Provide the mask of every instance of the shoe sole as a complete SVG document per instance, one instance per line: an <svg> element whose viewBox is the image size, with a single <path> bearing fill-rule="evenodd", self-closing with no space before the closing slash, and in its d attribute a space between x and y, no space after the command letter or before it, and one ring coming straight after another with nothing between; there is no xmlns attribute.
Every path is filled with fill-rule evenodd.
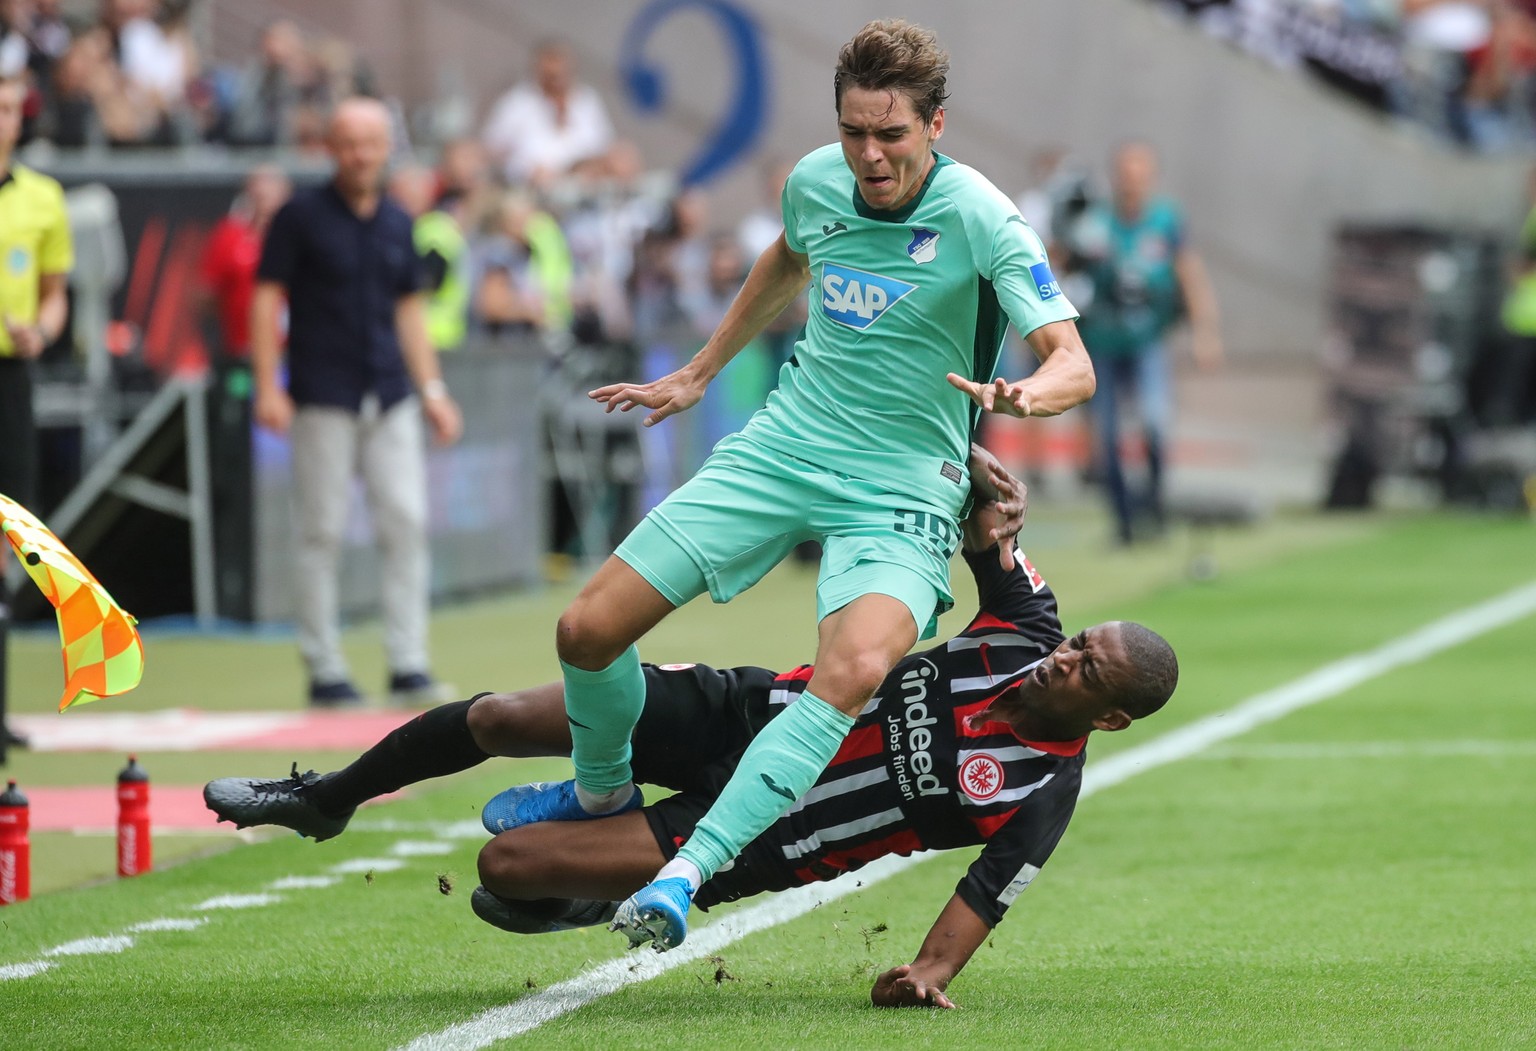
<svg viewBox="0 0 1536 1051"><path fill-rule="evenodd" d="M665 952L681 944L686 939L686 924L680 932L675 932L671 917L661 910L651 906L630 917L616 916L610 925L610 930L623 932L629 940L631 949L637 949L649 942L656 953ZM677 936L673 941L674 932Z"/></svg>
<svg viewBox="0 0 1536 1051"><path fill-rule="evenodd" d="M252 805L243 800L221 798L221 791L215 788L217 781L205 785L203 795L205 806L216 815L218 823L231 823L238 830L262 826L286 828L302 837L311 839L317 843L327 841L341 834L350 820L350 815L341 822L341 827L318 836L312 831L305 831L279 821L267 820L251 820L252 815L243 812Z"/></svg>

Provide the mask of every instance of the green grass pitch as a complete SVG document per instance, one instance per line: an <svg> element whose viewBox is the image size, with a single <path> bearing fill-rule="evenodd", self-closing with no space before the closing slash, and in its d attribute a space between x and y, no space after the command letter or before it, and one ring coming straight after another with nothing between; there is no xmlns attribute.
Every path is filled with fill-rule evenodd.
<svg viewBox="0 0 1536 1051"><path fill-rule="evenodd" d="M637 1047L1489 1048L1536 1047L1536 684L1536 618L1528 618L1086 799L1053 860L951 989L958 1012L871 1010L866 990L878 970L908 960L973 853L955 851L547 1023L505 1046L600 1049ZM522 939L480 924L467 908L480 838L438 835L475 818L480 802L507 783L565 770L559 762L496 762L359 815L357 828L323 845L283 835L175 864L138 879L48 891L0 914L0 969L46 960L48 971L0 981L0 1048L394 1048L621 956L621 938L596 931ZM1287 521L1217 539L1222 575L1198 585L1182 579L1183 540L1135 556L1108 555L1082 540L1081 521L1040 514L1030 554L1062 595L1068 630L1112 616L1144 620L1174 641L1185 674L1167 711L1124 734L1095 740L1092 755L1106 756L1536 578L1532 523L1455 516ZM190 704L235 708L298 706L300 679L290 643L151 638L149 676L138 696L104 702L123 710ZM812 579L786 569L730 610L686 609L645 647L648 659L786 664L809 658ZM523 685L553 677L549 632L567 589L444 612L434 624L439 670L468 690ZM52 834L33 841L43 885L60 888L105 871L104 842ZM159 780L187 783L225 773L269 773L287 758L222 754L144 756ZM7 772L30 784L82 783L110 773L121 756L21 756ZM18 692L33 710L49 707L57 672L45 638L23 638L13 655ZM131 937L123 952L44 956L82 938ZM375 630L352 633L359 670L378 677ZM444 855L397 854L401 840L450 842ZM280 879L339 874L331 886L272 890ZM154 920L203 921L193 929L130 930ZM209 907L260 893L277 899L247 908ZM344 756L294 755L322 770ZM163 843L162 858L208 845Z"/></svg>

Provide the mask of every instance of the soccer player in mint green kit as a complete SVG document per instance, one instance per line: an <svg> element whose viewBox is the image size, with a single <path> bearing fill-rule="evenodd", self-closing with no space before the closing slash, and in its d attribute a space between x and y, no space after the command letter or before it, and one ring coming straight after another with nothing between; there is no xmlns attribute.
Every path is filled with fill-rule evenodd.
<svg viewBox="0 0 1536 1051"><path fill-rule="evenodd" d="M1040 241L1007 198L977 172L933 151L943 129L948 58L928 29L897 21L869 23L841 51L834 83L840 142L809 153L794 169L783 194L784 235L758 259L738 297L705 347L683 368L650 384L615 384L591 392L610 411L646 407L650 426L695 404L725 364L808 285L812 296L807 330L768 401L741 432L720 442L698 473L646 517L567 609L556 628L577 778L505 793L501 827L618 813L642 805L630 771L630 738L645 695L636 641L675 608L704 592L723 603L752 585L803 540L818 539L825 549L817 585L818 651L809 687L751 745L719 799L672 862L619 909L613 927L664 950L683 941L692 894L814 785L885 675L951 605L947 569L971 486L966 466L970 439L982 410L1022 417L1055 415L1091 397L1093 368L1074 325L1076 314L1052 276ZM1030 378L1012 383L993 377L1005 328L1010 318L1042 361ZM1011 543L999 555L1011 569Z"/></svg>

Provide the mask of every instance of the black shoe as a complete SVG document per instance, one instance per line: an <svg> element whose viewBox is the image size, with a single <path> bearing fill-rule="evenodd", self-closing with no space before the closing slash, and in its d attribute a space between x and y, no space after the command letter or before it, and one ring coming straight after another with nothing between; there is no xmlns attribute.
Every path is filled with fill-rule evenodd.
<svg viewBox="0 0 1536 1051"><path fill-rule="evenodd" d="M310 684L308 702L311 707L328 709L357 707L365 704L366 700L351 682L347 680L326 683L314 682Z"/></svg>
<svg viewBox="0 0 1536 1051"><path fill-rule="evenodd" d="M232 821L238 829L256 825L280 825L319 842L337 836L345 829L356 808L334 817L323 814L303 791L322 779L314 770L299 775L296 762L290 777L281 780L241 778L221 778L208 783L203 790L204 803L223 821Z"/></svg>
<svg viewBox="0 0 1536 1051"><path fill-rule="evenodd" d="M391 704L407 707L426 707L444 704L456 699L457 695L456 688L451 684L434 679L430 674L423 672L392 673L388 686L388 694Z"/></svg>
<svg viewBox="0 0 1536 1051"><path fill-rule="evenodd" d="M0 722L0 747L26 749L30 746L29 739L15 732Z"/></svg>
<svg viewBox="0 0 1536 1051"><path fill-rule="evenodd" d="M471 906L478 917L496 927L513 933L526 934L549 933L608 923L617 911L618 903L585 899L573 899L556 904L548 900L527 902L506 900L490 892L483 885L476 887L471 897Z"/></svg>

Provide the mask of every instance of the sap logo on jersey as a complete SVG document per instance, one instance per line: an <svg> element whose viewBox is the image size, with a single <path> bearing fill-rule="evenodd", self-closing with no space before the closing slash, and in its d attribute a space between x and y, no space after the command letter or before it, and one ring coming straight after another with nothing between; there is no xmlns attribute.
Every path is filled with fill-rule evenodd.
<svg viewBox="0 0 1536 1051"><path fill-rule="evenodd" d="M1061 289L1047 261L1030 266L1029 271L1032 278L1036 284L1039 295L1042 301L1048 301L1062 295Z"/></svg>
<svg viewBox="0 0 1536 1051"><path fill-rule="evenodd" d="M840 324L859 330L867 329L890 307L915 290L918 286L876 274L826 262L823 266L821 284L823 310L827 317Z"/></svg>

